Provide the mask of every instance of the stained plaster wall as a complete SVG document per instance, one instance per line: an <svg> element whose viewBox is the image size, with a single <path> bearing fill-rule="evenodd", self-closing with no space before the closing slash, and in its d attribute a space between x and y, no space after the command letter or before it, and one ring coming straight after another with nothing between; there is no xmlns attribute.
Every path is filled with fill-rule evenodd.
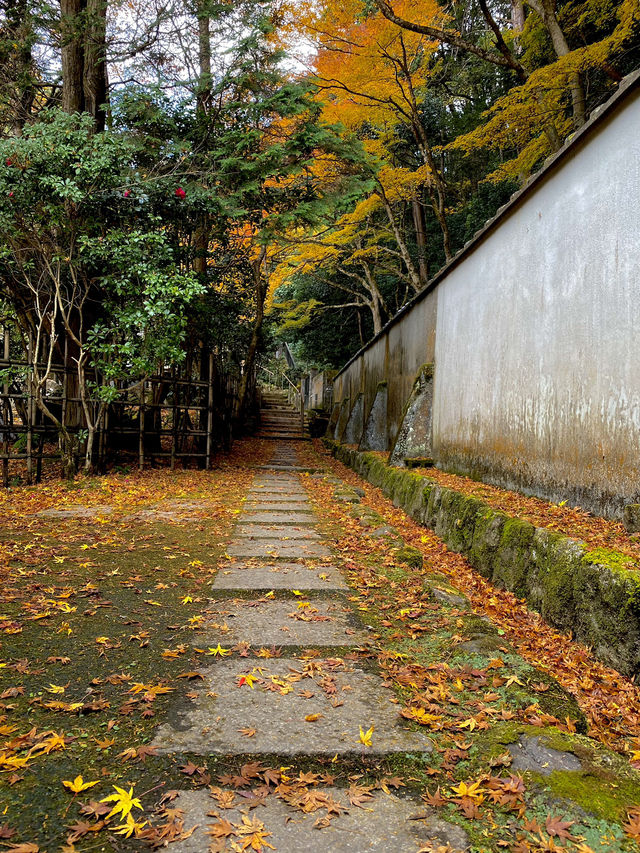
<svg viewBox="0 0 640 853"><path fill-rule="evenodd" d="M556 159L436 278L427 289L336 377L334 400L365 393L365 412L370 409L378 382L389 381L388 431L393 441L415 377L422 364L434 360L433 453L439 466L556 500L565 499L606 515L619 515L623 505L640 498L640 87L637 75Z"/></svg>

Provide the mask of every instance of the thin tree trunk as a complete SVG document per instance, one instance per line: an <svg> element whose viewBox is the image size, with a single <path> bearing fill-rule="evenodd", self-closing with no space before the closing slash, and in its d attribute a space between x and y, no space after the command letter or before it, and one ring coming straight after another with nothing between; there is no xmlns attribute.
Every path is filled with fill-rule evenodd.
<svg viewBox="0 0 640 853"><path fill-rule="evenodd" d="M555 52L558 58L565 56L571 51L556 16L554 0L527 0L532 9L537 13L542 20L549 34ZM576 72L571 72L567 77L571 94L574 124L576 128L582 126L586 119L586 99L584 89L580 75Z"/></svg>
<svg viewBox="0 0 640 853"><path fill-rule="evenodd" d="M415 195L412 199L412 212L416 237L418 257L418 265L420 277L423 286L427 284L428 280L428 260L427 243L423 208Z"/></svg>
<svg viewBox="0 0 640 853"><path fill-rule="evenodd" d="M200 77L199 75L197 98L197 110L201 121L205 121L211 106L212 91L210 18L207 0L198 0L197 16L198 20L198 52ZM210 229L208 217L204 216L194 232L194 248L193 267L195 272L203 276L206 274Z"/></svg>
<svg viewBox="0 0 640 853"><path fill-rule="evenodd" d="M250 343L247 351L233 414L233 419L237 426L244 411L250 377L253 370L260 341L264 317L264 308L267 290L267 283L263 273L263 263L266 256L266 247L262 246L259 256L252 265L256 297L256 310Z"/></svg>
<svg viewBox="0 0 640 853"><path fill-rule="evenodd" d="M421 290L422 284L418 270L416 268L405 241L399 229L392 209L383 187L378 183L377 194L381 200L389 222L393 232L396 243L403 261L406 267L410 283L413 289L416 293Z"/></svg>
<svg viewBox="0 0 640 853"><path fill-rule="evenodd" d="M198 108L202 113L207 113L210 107L212 94L211 50L210 18L207 0L199 0L197 12L198 22L198 37L199 59L200 78L198 82Z"/></svg>
<svg viewBox="0 0 640 853"><path fill-rule="evenodd" d="M16 135L20 134L24 125L30 116L35 94L32 77L32 62L31 41L32 27L27 0L5 0L5 15L6 41L14 47L10 52L7 67L8 76L12 90L9 94L13 131Z"/></svg>

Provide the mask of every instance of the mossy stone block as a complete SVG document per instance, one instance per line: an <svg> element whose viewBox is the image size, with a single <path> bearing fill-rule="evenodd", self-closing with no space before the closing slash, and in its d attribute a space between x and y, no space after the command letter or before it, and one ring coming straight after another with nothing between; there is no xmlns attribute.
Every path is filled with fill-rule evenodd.
<svg viewBox="0 0 640 853"><path fill-rule="evenodd" d="M435 529L440 509L444 488L436 484L431 489L426 508L424 523L433 530Z"/></svg>
<svg viewBox="0 0 640 853"><path fill-rule="evenodd" d="M446 490L443 494L435 533L443 538L449 548L459 553L468 554L472 549L476 519L482 512L485 506L482 501L475 498L466 496L452 490Z"/></svg>
<svg viewBox="0 0 640 853"><path fill-rule="evenodd" d="M484 505L482 510L476 514L473 538L468 557L473 566L479 570L486 577L492 577L495 559L501 539L504 526L508 519L506 514L494 510Z"/></svg>
<svg viewBox="0 0 640 853"><path fill-rule="evenodd" d="M387 467L382 460L369 454L366 455L371 455L369 469L369 481L376 487L381 488L387 470Z"/></svg>
<svg viewBox="0 0 640 853"><path fill-rule="evenodd" d="M623 509L623 523L628 533L636 533L640 532L640 504L636 503L626 505Z"/></svg>
<svg viewBox="0 0 640 853"><path fill-rule="evenodd" d="M415 547L408 545L403 545L393 550L393 553L396 560L406 564L412 568L419 569L423 568L423 557L421 552Z"/></svg>
<svg viewBox="0 0 640 853"><path fill-rule="evenodd" d="M527 579L526 588L523 592L534 607L539 610L546 620L557 627L565 629L574 627L576 615L575 576L577 566L582 556L582 550L579 544L563 535L541 528L535 530L531 553L532 557Z"/></svg>
<svg viewBox="0 0 640 853"><path fill-rule="evenodd" d="M575 629L576 636L591 647L597 657L626 674L632 674L640 669L640 568L634 565L633 559L617 552L606 552L602 548L594 552L586 552L574 567L574 586L576 602Z"/></svg>
<svg viewBox="0 0 640 853"><path fill-rule="evenodd" d="M494 583L507 589L522 597L526 596L528 589L528 573L531 566L532 546L536 528L528 522L518 518L508 518L502 527L500 539L493 564L492 578Z"/></svg>

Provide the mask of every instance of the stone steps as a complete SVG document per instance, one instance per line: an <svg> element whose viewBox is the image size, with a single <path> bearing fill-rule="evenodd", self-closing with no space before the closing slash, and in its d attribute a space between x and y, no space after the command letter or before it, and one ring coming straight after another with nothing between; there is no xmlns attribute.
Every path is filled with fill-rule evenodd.
<svg viewBox="0 0 640 853"><path fill-rule="evenodd" d="M255 475L226 551L230 559L221 565L213 582L204 635L197 635L197 645L233 647L244 642L252 649L280 649L279 655L259 658L253 655L216 658L199 670L204 679L197 684L197 699L177 699L167 721L159 728L153 743L159 754L176 753L201 756L270 762L269 766L321 760L375 761L409 753L427 756L434 748L423 730L416 731L401 718L394 694L375 671L346 656L346 651L365 644L368 633L348 599L348 586L333 562L332 544L323 537L315 511L299 473L293 470L264 470ZM279 853L291 853L306 848L312 851L413 853L423 842L440 838L447 844L458 831L461 850L467 848L465 832L440 820L446 831L441 837L435 824L429 830L423 820L413 821L412 815L424 811L423 804L409 797L398 798L374 793L370 810L344 806L330 823L328 834L313 829L315 819L271 795L258 812L227 808L220 817L238 825L255 815L264 825ZM215 822L215 804L207 791L182 791L173 804L185 812L185 829L200 824L191 837L171 845L175 853L196 853L207 848L206 826ZM294 465L296 460L294 445L285 441L275 448L274 457ZM314 793L334 803L344 800L345 792L329 787L314 789ZM370 747L361 743L361 731L374 728Z"/></svg>

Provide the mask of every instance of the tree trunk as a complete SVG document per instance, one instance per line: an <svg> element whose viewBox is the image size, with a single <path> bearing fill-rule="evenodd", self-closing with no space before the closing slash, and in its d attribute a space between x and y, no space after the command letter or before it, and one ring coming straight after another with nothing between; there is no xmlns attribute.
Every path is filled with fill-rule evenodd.
<svg viewBox="0 0 640 853"><path fill-rule="evenodd" d="M63 85L62 92L62 109L69 113L87 112L93 117L96 131L102 131L105 126L105 104L107 99L106 44L106 22L107 0L60 0L61 18L61 50Z"/></svg>
<svg viewBox="0 0 640 853"><path fill-rule="evenodd" d="M68 113L83 112L85 107L83 82L84 60L84 47L82 14L85 8L86 0L60 0L61 18L61 57L63 84L62 93L62 109Z"/></svg>
<svg viewBox="0 0 640 853"><path fill-rule="evenodd" d="M254 321L251 338L245 359L237 397L234 405L233 418L234 424L238 426L246 405L246 399L250 377L254 367L261 336L262 327L264 319L264 307L267 291L267 283L263 275L262 268L266 253L266 247L263 246L258 257L252 265L256 297L256 315Z"/></svg>
<svg viewBox="0 0 640 853"><path fill-rule="evenodd" d="M200 112L207 113L210 108L212 93L211 52L210 18L207 0L198 0L197 16L198 20L198 38L199 60L200 78L198 82L198 92L197 105Z"/></svg>
<svg viewBox="0 0 640 853"><path fill-rule="evenodd" d="M527 0L530 6L542 20L549 34L555 52L558 58L565 56L571 51L556 16L554 0ZM572 72L567 77L571 94L574 124L576 128L582 126L586 119L586 99L583 85L580 76L577 72Z"/></svg>
<svg viewBox="0 0 640 853"><path fill-rule="evenodd" d="M85 109L94 119L96 131L104 130L106 121L107 83L106 48L106 16L107 4L106 0L86 0L86 16L83 79L83 85Z"/></svg>
<svg viewBox="0 0 640 853"><path fill-rule="evenodd" d="M208 0L198 0L197 12L198 24L198 40L199 76L197 96L197 110L200 120L204 122L211 107L212 91L211 56L211 41L209 7ZM206 274L210 229L208 217L204 216L194 232L194 245L193 268L195 272L202 276Z"/></svg>
<svg viewBox="0 0 640 853"><path fill-rule="evenodd" d="M525 16L523 0L511 0L511 28L516 33L520 33L523 31L525 22Z"/></svg>
<svg viewBox="0 0 640 853"><path fill-rule="evenodd" d="M30 116L35 94L32 76L32 64L31 41L33 29L26 0L5 0L5 17L6 39L12 46L5 71L9 91L7 95L10 106L10 119L15 135L19 135Z"/></svg>
<svg viewBox="0 0 640 853"><path fill-rule="evenodd" d="M417 245L419 274L423 286L427 284L428 280L428 262L427 243L425 227L424 214L422 207L416 196L412 197L412 211Z"/></svg>
<svg viewBox="0 0 640 853"><path fill-rule="evenodd" d="M405 241L396 222L394 214L383 187L379 183L377 191L377 194L381 200L389 222L391 226L399 251L408 273L410 283L413 289L416 293L420 291L422 287L422 283L418 272L412 259Z"/></svg>

